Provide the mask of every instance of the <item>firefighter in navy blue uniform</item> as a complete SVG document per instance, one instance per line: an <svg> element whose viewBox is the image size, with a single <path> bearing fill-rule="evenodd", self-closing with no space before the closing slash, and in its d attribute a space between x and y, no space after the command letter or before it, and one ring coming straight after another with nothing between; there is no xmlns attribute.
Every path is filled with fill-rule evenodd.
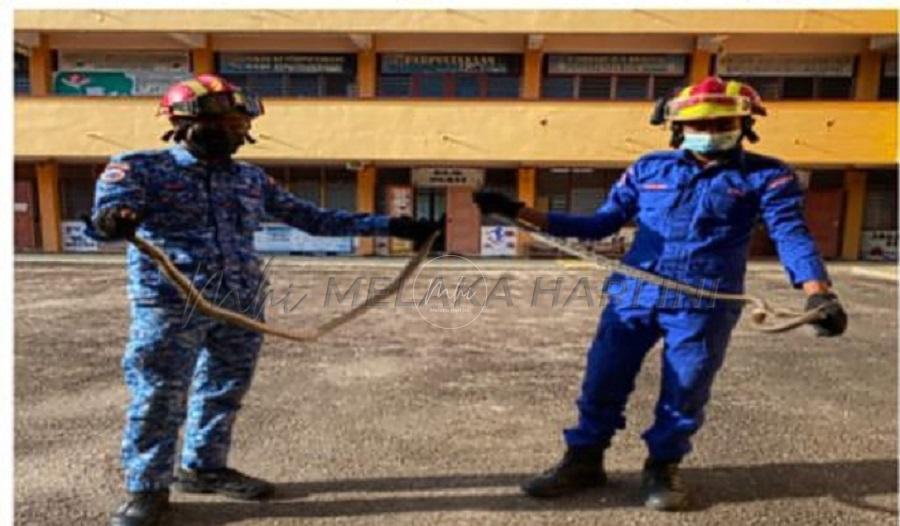
<svg viewBox="0 0 900 526"><path fill-rule="evenodd" d="M116 240L137 234L164 250L176 265L209 300L221 306L261 318L265 279L253 247L253 234L262 219L269 217L317 235L391 235L421 242L440 227L437 223L321 209L282 189L257 166L232 160L232 156L249 138L250 121L262 113L261 101L214 75L203 75L170 87L159 106L174 126L163 138L175 140L174 147L115 155L98 180L89 231L99 240ZM169 504L169 487L186 492L218 493L235 498L258 499L271 495L274 485L231 469L226 464L234 418L251 381L262 340L262 335L190 312L179 293L148 257L129 245L127 254L128 284L132 323L123 363L125 378L131 397L123 439L122 456L128 498L112 516L112 525L156 525ZM173 476L176 443L180 426L186 421L180 465Z"/></svg>
<svg viewBox="0 0 900 526"><path fill-rule="evenodd" d="M753 227L761 215L793 286L807 292L807 310L824 306L825 317L814 325L818 334L828 336L842 334L848 320L831 287L826 269L804 222L801 189L793 170L778 160L746 151L740 146L743 138L756 142L752 115L766 115L758 95L747 85L711 77L682 91L665 104L658 105L671 125L673 150L646 154L628 168L597 212L590 216L539 212L495 193L483 192L474 196L482 212L523 219L556 236L598 240L612 234L633 218L638 232L622 263L694 286L730 293L742 293L749 243ZM616 431L625 427L624 409L645 355L661 338L664 342L662 384L653 424L643 435L649 451L642 476L642 496L648 508L677 511L688 506L688 492L678 474L678 464L691 450L690 438L701 428L713 380L723 361L729 337L740 316L741 303L725 301L703 301L633 278L614 273L605 284L609 297L588 355L580 399L578 424L563 433L568 448L560 463L522 486L532 497L555 497L607 482L602 457Z"/></svg>

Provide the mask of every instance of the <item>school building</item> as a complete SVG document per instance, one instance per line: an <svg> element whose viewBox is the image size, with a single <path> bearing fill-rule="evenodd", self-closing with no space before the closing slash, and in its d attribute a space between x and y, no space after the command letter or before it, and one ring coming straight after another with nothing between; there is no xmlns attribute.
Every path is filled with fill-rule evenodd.
<svg viewBox="0 0 900 526"><path fill-rule="evenodd" d="M121 246L99 246L84 237L78 218L90 209L95 179L109 155L126 150L158 148L168 122L155 116L158 98L168 84L198 73L217 73L263 96L267 113L253 124L257 143L243 148L239 157L263 165L291 191L324 207L447 219L449 252L476 255L534 255L546 253L513 231L483 220L470 200L473 185L504 191L539 209L589 213L597 207L625 167L644 152L667 148L669 132L648 123L655 98L711 74L747 81L759 91L770 114L756 122L761 141L748 149L784 159L795 167L807 191L807 217L824 256L843 259L897 259L897 10L672 11L660 10L566 11L479 11L445 10L246 10L19 10L15 12L15 246L17 251L121 250ZM269 252L383 254L404 252L409 247L386 239L318 238L272 223L257 233L257 247ZM621 235L595 244L598 251L621 252L634 231L625 227ZM761 224L751 248L754 255L774 254Z"/></svg>

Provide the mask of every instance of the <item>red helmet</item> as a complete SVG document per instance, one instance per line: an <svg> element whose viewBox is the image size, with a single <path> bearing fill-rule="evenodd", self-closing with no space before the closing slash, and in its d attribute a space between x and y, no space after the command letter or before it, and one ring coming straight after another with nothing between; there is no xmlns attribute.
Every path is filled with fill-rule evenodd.
<svg viewBox="0 0 900 526"><path fill-rule="evenodd" d="M718 77L711 76L697 84L684 88L673 98L668 103L666 109L666 118L673 122L680 122L728 117L738 117L756 115L766 116L766 111L758 94L751 86L734 80L724 81Z"/></svg>
<svg viewBox="0 0 900 526"><path fill-rule="evenodd" d="M253 118L258 117L264 113L262 102L257 96L243 92L240 88L220 76L209 74L204 74L191 79L179 82L169 87L161 99L157 115L166 115L170 117L182 117L215 116L238 110Z"/></svg>

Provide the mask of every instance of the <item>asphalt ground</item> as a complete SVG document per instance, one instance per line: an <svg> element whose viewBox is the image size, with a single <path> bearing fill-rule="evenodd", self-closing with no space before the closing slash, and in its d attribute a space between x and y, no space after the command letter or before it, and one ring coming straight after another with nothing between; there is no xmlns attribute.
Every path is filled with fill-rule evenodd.
<svg viewBox="0 0 900 526"><path fill-rule="evenodd" d="M602 283L603 274L572 264L549 262L480 265L489 283L507 279L509 293L480 310L443 313L387 304L314 343L302 345L272 338L266 341L253 386L237 419L231 465L278 483L277 497L265 503L242 503L221 498L175 495L170 524L198 525L353 524L611 524L896 524L897 516L897 282L859 274L849 266L833 265L834 280L852 320L846 336L834 339L814 338L805 330L779 335L759 335L745 315L733 336L729 356L715 384L705 426L694 440L695 452L684 461L684 479L695 492L694 510L670 516L642 509L637 492L645 449L639 435L650 424L659 382L659 347L648 356L628 408L629 421L607 454L610 486L551 502L529 500L518 491L518 483L555 463L562 453L561 429L572 424L586 349L594 332L603 297L581 298L562 304L583 279L593 288ZM127 397L119 365L129 322L121 264L22 259L15 266L15 514L18 525L104 524L122 496L119 445ZM401 261L283 260L272 264L273 289L282 301L268 309L271 324L308 327L349 308L347 301L324 304L329 281L343 292L359 277L362 289L377 276L382 287ZM803 301L774 264L751 265L747 289L781 305L798 308ZM559 305L546 295L531 303L537 277L546 281L562 278ZM422 279L434 278L442 269L425 269ZM451 268L474 275L462 264ZM467 324L453 331L440 327Z"/></svg>

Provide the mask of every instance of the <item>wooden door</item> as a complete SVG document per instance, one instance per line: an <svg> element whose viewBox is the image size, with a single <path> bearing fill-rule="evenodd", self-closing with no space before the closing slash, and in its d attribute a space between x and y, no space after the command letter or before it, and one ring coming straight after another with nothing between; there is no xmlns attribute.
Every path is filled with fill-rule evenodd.
<svg viewBox="0 0 900 526"><path fill-rule="evenodd" d="M840 254L840 249L844 203L844 189L822 189L820 190L809 190L806 195L805 217L810 231L823 258L837 258Z"/></svg>
<svg viewBox="0 0 900 526"><path fill-rule="evenodd" d="M34 250L36 247L36 223L34 181L30 179L16 179L14 183L14 244L15 250Z"/></svg>
<svg viewBox="0 0 900 526"><path fill-rule="evenodd" d="M447 188L447 213L446 232L447 244L446 249L448 253L467 255L478 255L480 251L480 229L481 219L479 210L472 200L472 188L461 186L452 186Z"/></svg>

